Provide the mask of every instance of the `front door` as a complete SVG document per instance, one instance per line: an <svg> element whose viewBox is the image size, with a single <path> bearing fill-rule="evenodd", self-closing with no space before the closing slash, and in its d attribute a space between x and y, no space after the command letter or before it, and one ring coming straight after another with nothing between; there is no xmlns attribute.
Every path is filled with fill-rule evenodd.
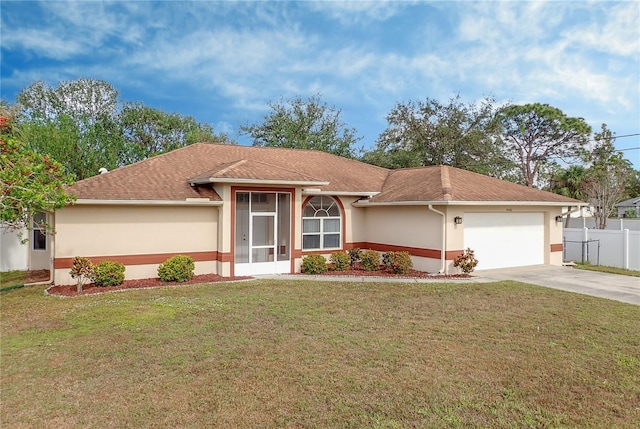
<svg viewBox="0 0 640 429"><path fill-rule="evenodd" d="M290 263L291 197L290 193L270 192L260 192L238 191L236 195L235 226L235 264L234 271L237 276L262 274L285 273L290 273Z"/></svg>

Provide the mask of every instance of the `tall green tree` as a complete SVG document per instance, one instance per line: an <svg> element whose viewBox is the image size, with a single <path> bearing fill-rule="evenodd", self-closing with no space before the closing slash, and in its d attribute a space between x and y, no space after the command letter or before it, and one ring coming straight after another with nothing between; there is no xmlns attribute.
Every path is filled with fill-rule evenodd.
<svg viewBox="0 0 640 429"><path fill-rule="evenodd" d="M397 104L387 116L388 127L379 137L374 150L365 154L362 159L367 162L389 168L411 167L430 165L448 165L502 178L509 178L515 166L503 154L499 141L495 137L499 130L499 125L495 120L496 107L494 99L489 97L477 103L464 103L457 94L445 104L433 99L417 102L412 101Z"/></svg>
<svg viewBox="0 0 640 429"><path fill-rule="evenodd" d="M17 97L18 103L23 106L25 114L32 119L54 119L61 115L66 115L74 119L88 119L95 121L105 117L115 118L117 111L119 93L112 85L105 81L86 78L81 78L76 80L60 82L57 86L53 87L42 81L37 81L20 91Z"/></svg>
<svg viewBox="0 0 640 429"><path fill-rule="evenodd" d="M126 103L119 116L119 122L122 128L125 147L122 156L121 162L127 164L135 162L166 152L198 142L223 143L232 143L225 134L216 134L210 125L198 123L195 119L189 116L185 117L175 113L171 114L146 106L140 103Z"/></svg>
<svg viewBox="0 0 640 429"><path fill-rule="evenodd" d="M253 145L257 146L310 149L322 151L341 156L352 158L356 153L355 144L362 138L355 135L357 131L353 128L348 128L341 118L341 110L334 107L330 107L322 101L319 94L305 99L298 97L287 100L282 100L278 103L270 102L271 113L264 116L264 123L240 126L241 134L250 136L253 140Z"/></svg>
<svg viewBox="0 0 640 429"><path fill-rule="evenodd" d="M600 132L594 135L595 144L590 151L585 152L583 156L588 166L584 188L587 197L595 208L594 215L598 229L606 229L607 220L615 211L615 204L627 197L627 188L635 175L631 163L623 157L622 152L616 150L614 144L615 136L613 132L607 128L606 124L602 124Z"/></svg>
<svg viewBox="0 0 640 429"><path fill-rule="evenodd" d="M550 191L570 198L586 201L587 197L584 189L587 172L587 169L582 165L573 165L566 168L557 170L552 176L550 189Z"/></svg>
<svg viewBox="0 0 640 429"><path fill-rule="evenodd" d="M10 229L30 228L31 224L29 220L33 214L40 212L48 212L73 202L74 198L65 192L65 185L72 183L72 178L64 172L63 167L48 156L31 151L19 138L19 133L10 119L0 114L0 220L4 226ZM44 229L50 229L49 225L38 225Z"/></svg>
<svg viewBox="0 0 640 429"><path fill-rule="evenodd" d="M581 118L568 117L561 110L545 104L534 103L522 105L512 105L504 107L497 116L502 128L502 138L506 146L508 155L520 170L522 182L531 187L536 184L539 174L556 159L566 160L577 157L587 141L591 131L590 126Z"/></svg>
<svg viewBox="0 0 640 429"><path fill-rule="evenodd" d="M80 79L73 81L61 82L55 88L39 80L21 91L17 97L18 103L22 106L21 125L22 137L31 149L41 154L46 154L64 165L66 171L78 180L96 175L101 167L112 169L118 166L124 149L124 143L121 131L117 121L118 105L118 92L108 82L92 79Z"/></svg>
<svg viewBox="0 0 640 429"><path fill-rule="evenodd" d="M67 172L79 180L98 174L100 168L112 169L197 142L211 142L230 143L228 136L215 134L211 126L197 122L194 118L171 114L136 103L125 103L120 101L118 91L109 83L93 79L80 79L61 83L53 87L42 81L34 82L18 94L17 101L21 107L20 124L24 141L30 148L38 153L48 155L62 164Z"/></svg>
<svg viewBox="0 0 640 429"><path fill-rule="evenodd" d="M628 181L626 188L627 197L631 198L640 197L640 170L634 170L631 176ZM640 217L640 214L637 215Z"/></svg>

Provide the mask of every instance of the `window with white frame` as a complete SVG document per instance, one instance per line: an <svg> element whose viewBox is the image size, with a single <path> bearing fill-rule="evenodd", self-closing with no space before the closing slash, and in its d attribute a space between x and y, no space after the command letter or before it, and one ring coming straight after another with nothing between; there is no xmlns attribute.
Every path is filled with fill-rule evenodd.
<svg viewBox="0 0 640 429"><path fill-rule="evenodd" d="M315 196L306 203L303 212L302 226L303 240L303 250L341 249L341 212L340 207L336 200L331 197L325 196Z"/></svg>
<svg viewBox="0 0 640 429"><path fill-rule="evenodd" d="M38 213L33 216L32 221L32 250L47 250L46 225L46 213Z"/></svg>

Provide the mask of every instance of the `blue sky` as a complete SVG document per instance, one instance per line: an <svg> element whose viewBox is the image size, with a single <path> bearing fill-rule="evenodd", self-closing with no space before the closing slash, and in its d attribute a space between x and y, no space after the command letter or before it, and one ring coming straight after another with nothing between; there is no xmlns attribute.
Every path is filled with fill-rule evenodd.
<svg viewBox="0 0 640 429"><path fill-rule="evenodd" d="M491 94L502 103L549 103L571 116L583 117L596 131L604 121L619 136L640 133L640 1L480 2L378 2L346 1L300 2L126 1L113 2L19 1L3 0L0 6L1 24L1 98L13 102L18 91L38 79L51 83L85 77L106 80L119 90L122 101L137 101L164 111L190 115L245 145L249 139L238 135L239 125L258 123L269 113L268 101L321 94L323 101L341 110L343 122L357 130L364 146L370 148L387 125L385 117L397 102L420 101L430 98L445 102L458 92L465 101L477 101ZM615 145L640 169L640 164L640 136L618 138Z"/></svg>

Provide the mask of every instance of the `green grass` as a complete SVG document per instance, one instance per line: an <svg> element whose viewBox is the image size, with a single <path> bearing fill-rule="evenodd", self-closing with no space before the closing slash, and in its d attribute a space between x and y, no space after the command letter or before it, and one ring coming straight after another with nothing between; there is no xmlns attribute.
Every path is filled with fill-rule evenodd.
<svg viewBox="0 0 640 429"><path fill-rule="evenodd" d="M18 285L24 283L24 277L27 272L25 271L8 271L6 272L0 272L0 288L6 288Z"/></svg>
<svg viewBox="0 0 640 429"><path fill-rule="evenodd" d="M582 264L575 264L574 267L580 269L608 273L622 275L632 276L636 277L640 277L640 271L636 270L632 270L615 267L605 266L600 265Z"/></svg>
<svg viewBox="0 0 640 429"><path fill-rule="evenodd" d="M439 284L343 283L267 280L120 292L74 298L46 297L39 285L0 295L1 373L0 419L3 427L76 427L367 428L590 428L633 428L640 419L640 307L628 304L512 282Z"/></svg>

